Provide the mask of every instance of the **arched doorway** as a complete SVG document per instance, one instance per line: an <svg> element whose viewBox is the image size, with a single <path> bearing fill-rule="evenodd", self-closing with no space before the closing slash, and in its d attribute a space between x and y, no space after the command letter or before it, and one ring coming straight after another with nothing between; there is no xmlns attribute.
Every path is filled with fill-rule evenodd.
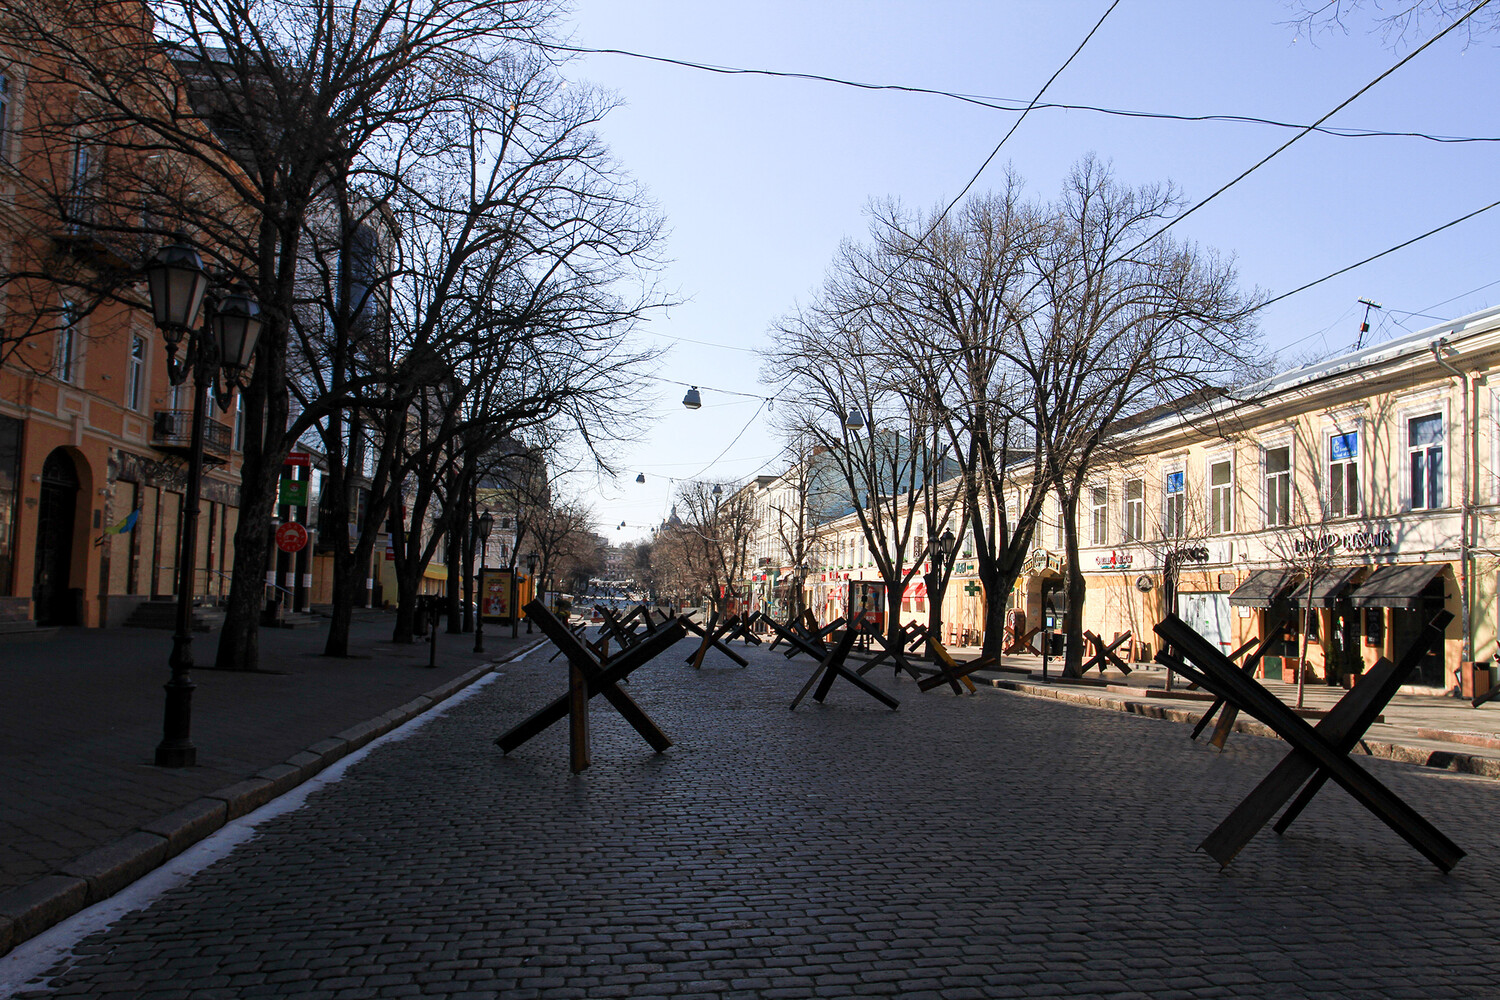
<svg viewBox="0 0 1500 1000"><path fill-rule="evenodd" d="M70 582L77 503L80 484L77 468L66 450L60 448L52 451L45 460L42 470L35 557L33 596L36 620L40 626L77 625L79 609L70 592Z"/></svg>

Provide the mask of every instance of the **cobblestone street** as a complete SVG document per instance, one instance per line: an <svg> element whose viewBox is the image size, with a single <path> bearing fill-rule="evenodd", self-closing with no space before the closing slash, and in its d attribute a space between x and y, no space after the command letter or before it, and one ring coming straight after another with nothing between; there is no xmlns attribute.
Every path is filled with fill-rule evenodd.
<svg viewBox="0 0 1500 1000"><path fill-rule="evenodd" d="M684 642L634 675L628 691L677 743L658 757L605 703L594 700L593 768L570 776L564 724L505 757L494 737L564 690L564 669L540 649L406 739L381 746L297 810L268 821L230 856L79 945L69 965L20 995L103 998L398 997L1061 997L1500 997L1498 783L1383 760L1357 759L1469 852L1445 877L1338 788L1328 786L1284 838L1264 830L1225 873L1194 847L1285 752L1284 743L1236 734L1223 755L1188 740L1186 727L981 688L973 698L927 693L879 668L869 676L902 700L896 713L838 681L825 704L786 710L813 665L752 649L745 671L712 653L702 673L683 666Z"/></svg>

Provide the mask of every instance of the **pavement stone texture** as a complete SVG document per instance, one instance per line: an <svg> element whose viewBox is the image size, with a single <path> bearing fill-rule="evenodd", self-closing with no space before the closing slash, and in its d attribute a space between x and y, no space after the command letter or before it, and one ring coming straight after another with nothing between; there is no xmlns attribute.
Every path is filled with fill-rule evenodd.
<svg viewBox="0 0 1500 1000"><path fill-rule="evenodd" d="M902 700L895 713L839 681L825 704L786 709L812 664L753 649L743 671L713 652L701 672L682 665L685 642L631 676L628 692L678 742L658 756L601 699L593 700L593 767L570 775L562 723L505 757L492 740L565 689L563 665L535 652L404 740L382 746L217 863L91 938L30 997L148 998L597 997L1151 997L1500 998L1499 782L1374 758L1359 761L1469 852L1453 873L1444 876L1343 792L1329 785L1283 838L1264 830L1225 872L1194 847L1287 750L1282 742L1240 733L1222 754L1190 741L1181 725L983 688L974 696L928 693L877 670L878 682Z"/></svg>
<svg viewBox="0 0 1500 1000"><path fill-rule="evenodd" d="M238 783L326 738L382 714L467 671L525 645L529 637L486 633L486 654L472 654L473 636L439 633L438 668L427 669L427 645L395 646L388 642L390 622L384 619L355 623L351 659L320 657L326 625L320 629L262 629L262 674L194 669L193 738L198 747L198 766L178 769L155 768L152 757L161 732L170 632L144 629L64 629L47 641L0 644L0 684L7 696L0 700L0 893L59 871L75 859L218 790ZM196 635L193 650L199 662L212 662L218 633Z"/></svg>

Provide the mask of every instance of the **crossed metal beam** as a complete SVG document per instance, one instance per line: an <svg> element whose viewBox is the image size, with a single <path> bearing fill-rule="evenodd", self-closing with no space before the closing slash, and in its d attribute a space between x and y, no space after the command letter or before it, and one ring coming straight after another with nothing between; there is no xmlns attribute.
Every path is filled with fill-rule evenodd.
<svg viewBox="0 0 1500 1000"><path fill-rule="evenodd" d="M1173 614L1154 628L1171 650L1158 653L1157 660L1266 724L1293 749L1199 846L1225 867L1287 801L1302 791L1274 828L1282 833L1330 778L1445 873L1466 854L1386 786L1356 764L1348 756L1373 720L1431 649L1441 642L1453 614L1440 610L1397 665L1383 659L1357 683L1314 728Z"/></svg>
<svg viewBox="0 0 1500 1000"><path fill-rule="evenodd" d="M815 684L814 701L823 702L836 678L842 677L893 710L899 706L898 701L866 680L858 673L844 665L857 637L866 631L862 621L846 628L837 644L827 652L792 703L790 709L795 710Z"/></svg>
<svg viewBox="0 0 1500 1000"><path fill-rule="evenodd" d="M570 767L576 773L590 766L588 701L596 695L603 695L620 714L659 754L671 746L673 742L618 685L633 671L651 660L684 637L686 631L679 619L624 650L606 663L588 649L538 601L533 600L524 610L565 655L569 664L569 691L496 739L495 744L508 754L565 717L570 719Z"/></svg>

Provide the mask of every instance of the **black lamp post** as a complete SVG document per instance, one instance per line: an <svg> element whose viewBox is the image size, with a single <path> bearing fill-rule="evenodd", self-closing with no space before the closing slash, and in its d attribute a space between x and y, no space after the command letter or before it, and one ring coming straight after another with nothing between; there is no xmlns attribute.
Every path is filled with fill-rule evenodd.
<svg viewBox="0 0 1500 1000"><path fill-rule="evenodd" d="M942 607L938 597L943 575L950 565L956 545L956 539L951 529L946 529L942 535L938 536L935 531L929 530L928 554L932 569L928 575L928 599L933 610L931 619L940 632L942 623ZM936 659L936 651L929 648L929 659ZM941 642L941 636L937 636L938 641Z"/></svg>
<svg viewBox="0 0 1500 1000"><path fill-rule="evenodd" d="M164 713L163 738L155 752L155 765L167 767L193 766L196 762L196 748L191 739L191 700L195 686L189 674L193 666L191 622L205 428L204 391L211 390L220 408L225 409L249 368L262 323L259 304L236 289L211 304L202 327L197 324L211 283L197 252L182 240L161 249L146 268L154 321L163 334L168 356L168 377L174 386L192 379L194 384L188 470L178 551L178 603ZM186 355L180 360L176 353L186 337Z"/></svg>
<svg viewBox="0 0 1500 1000"><path fill-rule="evenodd" d="M493 525L493 515L486 509L476 518L475 529L480 548L479 591L478 612L475 619L475 638L474 653L483 653L483 635L484 607L486 598L485 585L485 576L487 549L487 544Z"/></svg>

